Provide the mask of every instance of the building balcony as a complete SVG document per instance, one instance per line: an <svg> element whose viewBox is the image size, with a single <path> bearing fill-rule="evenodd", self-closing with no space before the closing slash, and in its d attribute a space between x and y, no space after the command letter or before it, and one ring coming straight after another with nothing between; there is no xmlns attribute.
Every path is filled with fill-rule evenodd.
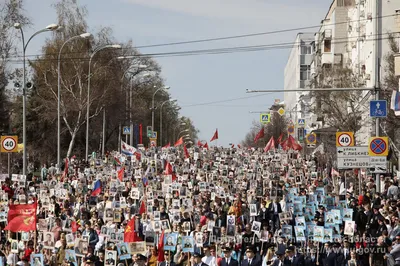
<svg viewBox="0 0 400 266"><path fill-rule="evenodd" d="M336 64L334 65L342 64L343 59L343 55L341 54L323 53L322 52L321 59L321 65L329 65Z"/></svg>

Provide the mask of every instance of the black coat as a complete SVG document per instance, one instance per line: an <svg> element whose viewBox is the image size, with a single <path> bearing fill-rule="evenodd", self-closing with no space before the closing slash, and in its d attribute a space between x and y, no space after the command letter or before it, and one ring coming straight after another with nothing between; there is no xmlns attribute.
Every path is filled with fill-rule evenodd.
<svg viewBox="0 0 400 266"><path fill-rule="evenodd" d="M307 266L316 266L317 258L316 260L316 256L313 260L310 256L306 256L308 257L305 257L304 265Z"/></svg>
<svg viewBox="0 0 400 266"><path fill-rule="evenodd" d="M293 266L304 266L305 262L304 256L300 254L296 254L293 258L291 262L287 256L284 260L284 265Z"/></svg>
<svg viewBox="0 0 400 266"><path fill-rule="evenodd" d="M335 253L331 252L327 257L325 254L325 258L321 261L323 261L323 266L336 266L336 259L337 255Z"/></svg>
<svg viewBox="0 0 400 266"><path fill-rule="evenodd" d="M221 261L220 266L237 266L239 265L238 261L232 258L230 260L229 264L227 264L226 258L223 258Z"/></svg>
<svg viewBox="0 0 400 266"><path fill-rule="evenodd" d="M157 265L160 266L166 266L166 261L162 261L164 262L161 262ZM173 262L169 262L168 265L169 266L175 266L177 265Z"/></svg>
<svg viewBox="0 0 400 266"><path fill-rule="evenodd" d="M252 260L250 265L249 264L247 259L242 261L241 266L257 266L262 266L262 260L260 258L254 257Z"/></svg>

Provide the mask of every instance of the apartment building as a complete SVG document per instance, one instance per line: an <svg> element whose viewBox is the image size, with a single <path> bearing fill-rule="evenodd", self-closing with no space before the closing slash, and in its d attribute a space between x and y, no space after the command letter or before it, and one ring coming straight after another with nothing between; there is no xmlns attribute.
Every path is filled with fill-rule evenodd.
<svg viewBox="0 0 400 266"><path fill-rule="evenodd" d="M378 84L377 79L377 74L381 73L381 80L384 73L385 63L384 59L389 51L388 38L388 34L394 31L396 22L395 18L396 10L400 9L400 1L382 0L334 0L331 5L323 21L319 30L315 35L315 51L311 66L312 77L324 81L325 84L329 83L333 87L339 87L335 83L335 79L328 79L327 75L323 75L329 71L333 74L335 69L344 68L348 68L352 70L358 87L363 87L372 88ZM368 137L375 134L373 121L369 116L369 101L374 98L370 91L364 91L360 96L357 102L357 112L361 113L360 119L365 122L357 133L357 145L367 145ZM319 127L330 127L325 122L326 114L322 115L318 114L317 118ZM343 102L343 108L347 108L348 103Z"/></svg>
<svg viewBox="0 0 400 266"><path fill-rule="evenodd" d="M284 90L288 90L309 88L311 75L311 63L313 59L313 55L314 51L313 47L314 37L314 33L298 33L288 59L284 72ZM313 114L309 111L309 107L311 104L311 98L307 96L309 92L284 92L284 100L286 113L296 126L298 119L303 118L305 121L310 122L310 116Z"/></svg>

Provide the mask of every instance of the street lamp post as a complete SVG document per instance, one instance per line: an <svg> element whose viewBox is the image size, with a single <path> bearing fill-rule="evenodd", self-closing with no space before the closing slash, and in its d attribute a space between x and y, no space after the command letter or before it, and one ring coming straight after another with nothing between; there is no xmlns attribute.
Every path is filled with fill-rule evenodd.
<svg viewBox="0 0 400 266"><path fill-rule="evenodd" d="M19 29L21 34L23 50L23 82L22 86L23 94L23 175L25 179L26 177L27 159L26 146L27 148L26 137L26 57L26 50L28 45L33 38L39 34L45 32L57 30L60 26L56 24L51 24L49 25L45 28L36 32L30 37L26 43L25 44L24 34L21 23L15 23L13 28Z"/></svg>
<svg viewBox="0 0 400 266"><path fill-rule="evenodd" d="M167 87L162 87L156 90L153 95L152 98L152 109L151 107L152 113L152 131L154 131L154 109L155 111L154 103L154 99L157 92L161 90L167 90L171 87L165 86Z"/></svg>
<svg viewBox="0 0 400 266"><path fill-rule="evenodd" d="M91 54L89 62L88 79L87 98L87 103L86 122L86 148L85 155L86 161L88 160L89 144L89 122L90 116L89 118L90 104L90 91L91 71L91 63L93 58L97 53L98 52L104 49L110 48L115 49L120 49L122 45L114 44L112 45L105 45L98 48L94 50L95 51Z"/></svg>
<svg viewBox="0 0 400 266"><path fill-rule="evenodd" d="M185 132L189 132L189 129L185 129L181 131L180 131L178 135L178 139L179 138L181 134Z"/></svg>
<svg viewBox="0 0 400 266"><path fill-rule="evenodd" d="M60 149L61 143L60 144L61 124L61 112L60 108L61 94L61 54L64 47L67 43L71 41L79 38L86 39L90 37L92 35L89 33L84 33L79 35L70 38L63 43L60 49L58 56L58 84L57 89L58 87L57 100L57 111L58 115L57 124L57 167L60 168L61 164L61 157L60 153L61 153Z"/></svg>
<svg viewBox="0 0 400 266"><path fill-rule="evenodd" d="M126 91L126 107L125 105L126 112L125 117L127 121L127 115L129 109L130 134L130 140L129 144L133 146L133 124L131 108L132 108L132 88L133 84L132 77L130 79L129 94L127 89ZM121 93L123 90L123 82L122 82L126 74L130 71L137 69L145 69L149 66L141 64L140 64L138 65L132 65L127 68L124 72L121 78ZM119 60L127 59L131 58L126 56L121 56L116 58ZM121 131L119 134L119 149L120 151L121 139ZM125 141L127 142L127 136ZM122 128L121 124L119 127Z"/></svg>
<svg viewBox="0 0 400 266"><path fill-rule="evenodd" d="M174 102L177 100L175 99L169 99L171 100L167 100L163 102L160 106L160 128L159 126L160 134L160 146L163 146L163 139L162 136L163 138L162 124L163 126L162 121L162 109L164 104L168 102Z"/></svg>

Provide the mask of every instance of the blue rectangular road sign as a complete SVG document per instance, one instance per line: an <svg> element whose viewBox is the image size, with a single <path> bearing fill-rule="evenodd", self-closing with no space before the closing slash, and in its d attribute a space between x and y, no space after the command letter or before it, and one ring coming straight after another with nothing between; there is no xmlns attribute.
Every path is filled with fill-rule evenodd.
<svg viewBox="0 0 400 266"><path fill-rule="evenodd" d="M370 117L380 118L381 117L387 117L387 101L385 100L371 100L370 103Z"/></svg>
<svg viewBox="0 0 400 266"><path fill-rule="evenodd" d="M129 126L124 126L123 129L123 134L127 135L131 134L131 131Z"/></svg>

